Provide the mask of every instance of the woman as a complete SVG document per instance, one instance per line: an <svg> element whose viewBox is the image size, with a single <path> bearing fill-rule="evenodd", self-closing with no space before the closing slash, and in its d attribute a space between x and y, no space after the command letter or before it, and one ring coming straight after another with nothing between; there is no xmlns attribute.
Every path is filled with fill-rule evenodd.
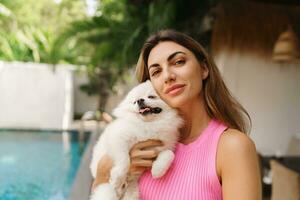
<svg viewBox="0 0 300 200"><path fill-rule="evenodd" d="M261 188L258 159L257 159L255 146L251 139L245 134L247 127L245 117L250 121L249 115L245 110L230 94L224 83L216 66L200 44L185 34L170 30L163 30L150 37L143 46L137 66L137 77L140 82L150 79L155 89L161 98L172 107L177 109L186 122L184 127L180 130L180 139L175 152L175 159L169 171L160 179L152 179L149 170L158 153L153 150L155 146L164 145L159 141L150 140L136 144L130 151L131 161L131 167L129 173L142 173L138 183L142 199L168 199L172 200L179 199L199 199L208 200L212 199L239 200L261 200ZM110 159L106 157L99 162L98 173L93 185L94 187L108 181L109 171L113 164Z"/></svg>

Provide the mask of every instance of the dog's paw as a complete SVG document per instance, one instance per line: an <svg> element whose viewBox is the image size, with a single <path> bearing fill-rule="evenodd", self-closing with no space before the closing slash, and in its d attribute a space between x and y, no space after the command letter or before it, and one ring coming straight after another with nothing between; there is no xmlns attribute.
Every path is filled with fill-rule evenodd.
<svg viewBox="0 0 300 200"><path fill-rule="evenodd" d="M170 150L165 150L160 153L157 158L153 163L151 171L153 178L159 178L163 176L167 171L172 163L172 160L173 162L175 156L173 152Z"/></svg>
<svg viewBox="0 0 300 200"><path fill-rule="evenodd" d="M152 166L151 173L153 178L159 178L163 176L165 174L166 170L161 170L163 169L156 167L158 166L154 167L156 166Z"/></svg>

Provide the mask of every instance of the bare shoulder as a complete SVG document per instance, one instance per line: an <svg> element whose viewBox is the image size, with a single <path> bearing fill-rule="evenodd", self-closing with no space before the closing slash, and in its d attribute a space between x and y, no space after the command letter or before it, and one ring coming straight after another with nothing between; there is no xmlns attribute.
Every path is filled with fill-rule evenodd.
<svg viewBox="0 0 300 200"><path fill-rule="evenodd" d="M219 142L217 154L217 171L222 184L222 188L224 199L236 200L240 199L247 200L261 200L261 186L259 165L257 157L256 148L254 143L249 136L246 135L246 134L234 129L227 129L221 136Z"/></svg>
<svg viewBox="0 0 300 200"><path fill-rule="evenodd" d="M256 148L254 143L249 136L235 129L228 129L222 134L221 134L218 146L217 155L217 172L220 179L226 170L227 169L233 169L232 165L243 166L240 164L237 163L239 162L247 162L247 160L256 156Z"/></svg>
<svg viewBox="0 0 300 200"><path fill-rule="evenodd" d="M219 146L222 150L222 152L229 153L237 154L244 153L250 153L249 150L256 151L255 145L251 138L247 135L246 134L235 129L228 129L220 136Z"/></svg>

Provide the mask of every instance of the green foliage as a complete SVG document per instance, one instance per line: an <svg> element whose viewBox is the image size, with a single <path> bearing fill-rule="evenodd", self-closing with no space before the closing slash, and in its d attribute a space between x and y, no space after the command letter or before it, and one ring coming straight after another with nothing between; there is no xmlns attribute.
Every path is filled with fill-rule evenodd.
<svg viewBox="0 0 300 200"><path fill-rule="evenodd" d="M168 1L164 0L166 1L161 1L158 3L153 3L149 5L149 12L148 21L149 33L157 31L161 29L174 27L176 22L175 20L176 8L176 1Z"/></svg>
<svg viewBox="0 0 300 200"><path fill-rule="evenodd" d="M12 0L0 0L0 5L3 6L10 11L11 14L5 18L1 18L0 25L1 25L0 29L7 31L13 31L23 29L24 27L31 26L40 28L43 30L49 30L54 32L52 33L57 33L61 32L64 27L70 23L76 20L84 19L86 17L85 10L85 2L81 0L62 0L60 4L56 4L53 0Z"/></svg>
<svg viewBox="0 0 300 200"><path fill-rule="evenodd" d="M88 66L90 74L90 83L81 87L89 94L100 94L104 102L99 102L101 110L105 104L105 98L107 95L107 89L112 89L116 81L122 79L124 73L135 64L138 58L139 51L147 37L152 33L161 29L170 28L176 29L184 32L191 33L196 36L201 20L200 16L203 16L207 8L212 4L212 0L202 1L185 0L187 1L174 0L146 1L150 3L138 3L138 1L120 0L101 0L100 5L97 11L97 15L91 18L75 22L63 33L62 39L58 46L63 46L65 41L69 38L77 38L80 44L84 44L89 47L87 51L87 63L82 63ZM198 18L192 25L188 20Z"/></svg>
<svg viewBox="0 0 300 200"><path fill-rule="evenodd" d="M42 57L47 61L47 52L49 55L51 38L45 33L40 30L37 30L33 28L27 28L23 30L24 31L19 30L13 33L7 35L2 32L0 42L0 58L4 60L11 60L9 61L16 60L29 61L40 62Z"/></svg>
<svg viewBox="0 0 300 200"><path fill-rule="evenodd" d="M0 59L9 60L17 60L54 63L64 63L64 62L83 65L87 66L90 79L90 83L81 87L90 95L99 94L101 97L99 104L99 108L103 110L108 94L108 90L112 89L117 80L122 79L125 72L135 64L138 58L139 51L147 37L152 33L160 29L171 28L188 33L197 39L201 38L199 31L201 20L208 8L214 4L217 0L205 0L201 1L191 0L180 1L180 0L150 0L145 1L127 0L100 0L95 17L86 18L84 9L83 0L64 0L59 4L55 4L53 0L0 0L0 11L4 9L4 12L0 12Z"/></svg>
<svg viewBox="0 0 300 200"><path fill-rule="evenodd" d="M76 63L83 59L80 54L83 49L77 48L77 42L76 38L73 38L64 43L64 48L57 49L57 40L59 40L59 34L63 32L64 28L73 21L83 19L85 16L85 5L83 0L64 0L59 4L55 4L54 1L42 0L37 1L33 0L16 0L12 1L8 0L0 0L0 59L10 61L14 60L51 63Z"/></svg>

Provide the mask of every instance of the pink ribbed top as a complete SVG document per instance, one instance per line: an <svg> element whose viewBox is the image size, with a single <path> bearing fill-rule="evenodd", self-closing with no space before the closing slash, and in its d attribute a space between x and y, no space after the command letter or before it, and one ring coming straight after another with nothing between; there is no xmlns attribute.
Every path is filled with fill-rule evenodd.
<svg viewBox="0 0 300 200"><path fill-rule="evenodd" d="M150 170L144 172L139 180L139 188L141 200L222 200L222 191L216 170L216 157L217 147L220 136L227 127L217 120L212 119L196 140L186 145L181 143L178 143L175 150L175 158L167 173L162 177L158 179L153 179Z"/></svg>

